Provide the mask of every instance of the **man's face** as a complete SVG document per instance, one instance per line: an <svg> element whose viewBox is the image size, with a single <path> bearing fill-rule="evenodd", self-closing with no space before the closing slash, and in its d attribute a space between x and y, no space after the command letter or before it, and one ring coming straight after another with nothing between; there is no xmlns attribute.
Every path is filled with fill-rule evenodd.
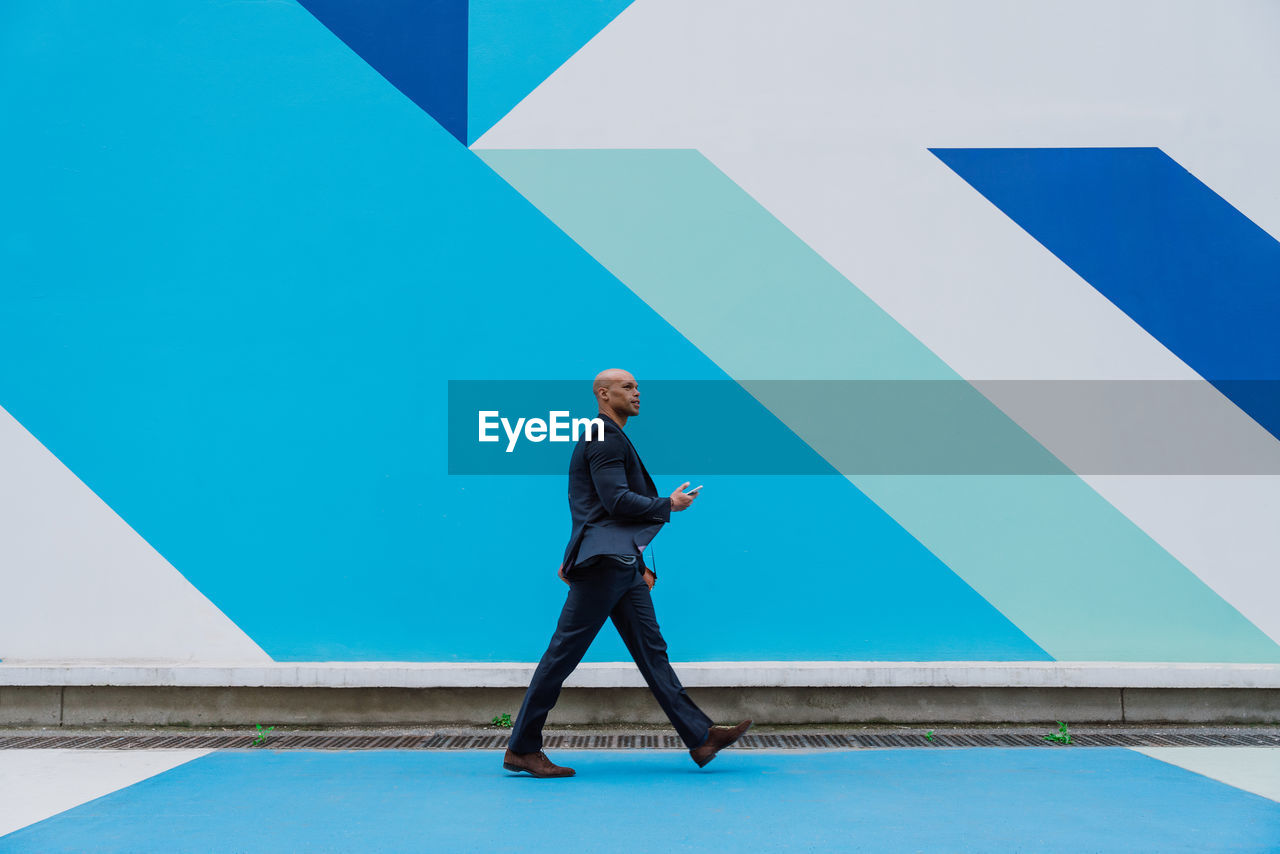
<svg viewBox="0 0 1280 854"><path fill-rule="evenodd" d="M640 407L640 397L637 380L629 374L625 374L610 383L603 393L602 404L608 407L614 412L621 415L632 416L638 415Z"/></svg>

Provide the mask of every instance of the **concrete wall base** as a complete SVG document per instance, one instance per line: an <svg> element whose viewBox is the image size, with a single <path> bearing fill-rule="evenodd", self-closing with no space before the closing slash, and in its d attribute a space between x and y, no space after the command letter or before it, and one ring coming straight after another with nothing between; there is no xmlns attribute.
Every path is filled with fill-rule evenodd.
<svg viewBox="0 0 1280 854"><path fill-rule="evenodd" d="M690 687L689 694L715 721L732 722L748 716L761 724L920 723L1039 723L1062 720L1078 723L1280 723L1280 689L1221 688L835 687ZM381 725L488 724L496 714L517 714L524 688L270 687L152 686L67 686L0 686L0 725L162 725L229 726L263 724L322 725L376 724ZM562 725L665 724L663 713L646 688L566 688L548 723Z"/></svg>

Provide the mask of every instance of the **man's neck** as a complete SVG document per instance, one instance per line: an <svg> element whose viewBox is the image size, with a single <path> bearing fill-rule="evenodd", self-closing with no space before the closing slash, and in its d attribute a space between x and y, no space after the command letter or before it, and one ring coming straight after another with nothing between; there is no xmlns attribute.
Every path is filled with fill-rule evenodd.
<svg viewBox="0 0 1280 854"><path fill-rule="evenodd" d="M627 415L619 415L613 411L602 409L599 414L603 416L607 417L621 428L625 426L627 419Z"/></svg>

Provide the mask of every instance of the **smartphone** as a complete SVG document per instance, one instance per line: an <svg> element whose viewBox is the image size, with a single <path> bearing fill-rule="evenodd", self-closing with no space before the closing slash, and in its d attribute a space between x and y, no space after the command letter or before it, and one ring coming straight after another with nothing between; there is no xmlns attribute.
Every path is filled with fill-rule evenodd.
<svg viewBox="0 0 1280 854"><path fill-rule="evenodd" d="M696 493L703 488L703 485L699 485L691 490L688 490L685 494L691 495Z"/></svg>

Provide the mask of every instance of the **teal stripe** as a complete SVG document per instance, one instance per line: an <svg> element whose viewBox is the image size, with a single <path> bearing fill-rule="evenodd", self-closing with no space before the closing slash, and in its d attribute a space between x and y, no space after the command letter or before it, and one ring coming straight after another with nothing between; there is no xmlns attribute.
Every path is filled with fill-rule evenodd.
<svg viewBox="0 0 1280 854"><path fill-rule="evenodd" d="M838 434L830 425L844 416L777 392L786 385L752 384L751 379L958 379L958 375L695 150L613 150L483 151L477 153L547 216L832 463ZM1076 476L874 476L845 472L851 481L1047 652L1061 660L1280 662L1277 645ZM965 401L963 422L975 438L991 429L1012 456L1046 453L977 394Z"/></svg>

